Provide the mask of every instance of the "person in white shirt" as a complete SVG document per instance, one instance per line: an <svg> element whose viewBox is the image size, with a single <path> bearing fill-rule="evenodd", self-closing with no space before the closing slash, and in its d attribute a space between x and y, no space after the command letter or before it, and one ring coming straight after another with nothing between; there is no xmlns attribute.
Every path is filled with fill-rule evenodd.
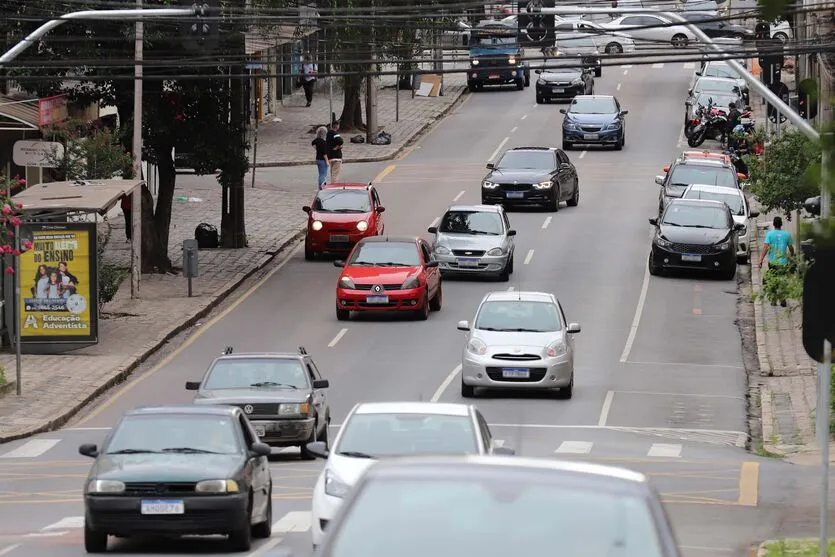
<svg viewBox="0 0 835 557"><path fill-rule="evenodd" d="M304 90L307 103L305 107L310 107L313 97L314 86L316 82L318 73L318 69L317 65L313 63L310 55L305 55L303 59L303 70L302 83Z"/></svg>

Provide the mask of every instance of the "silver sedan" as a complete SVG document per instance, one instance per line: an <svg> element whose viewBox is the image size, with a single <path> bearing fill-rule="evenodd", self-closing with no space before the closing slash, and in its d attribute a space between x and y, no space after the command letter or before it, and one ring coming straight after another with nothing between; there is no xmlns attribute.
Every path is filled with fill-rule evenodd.
<svg viewBox="0 0 835 557"><path fill-rule="evenodd" d="M579 323L568 323L561 305L553 294L539 292L491 292L482 299L472 325L466 321L459 322L457 328L468 332L462 358L461 397L473 397L477 387L511 389L559 389L560 396L567 399L573 396L575 343L573 336L581 330Z"/></svg>

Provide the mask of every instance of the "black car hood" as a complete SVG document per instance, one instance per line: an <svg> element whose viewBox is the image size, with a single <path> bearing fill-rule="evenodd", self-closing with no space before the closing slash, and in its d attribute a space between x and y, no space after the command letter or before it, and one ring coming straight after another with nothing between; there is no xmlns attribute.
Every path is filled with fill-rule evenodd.
<svg viewBox="0 0 835 557"><path fill-rule="evenodd" d="M538 77L543 81L548 83L557 82L568 82L582 78L582 73L579 69L567 68L566 69L550 70L546 73L544 72Z"/></svg>
<svg viewBox="0 0 835 557"><path fill-rule="evenodd" d="M290 389L268 388L254 388L250 389L222 389L211 391L200 391L192 403L199 404L228 405L237 405L259 403L302 403L308 401L309 389L302 389L294 390Z"/></svg>
<svg viewBox="0 0 835 557"><path fill-rule="evenodd" d="M550 179L550 171L531 169L495 169L484 180L502 184L525 183L536 183Z"/></svg>
<svg viewBox="0 0 835 557"><path fill-rule="evenodd" d="M90 478L112 480L127 482L195 482L207 479L223 479L233 477L235 472L243 464L244 454L209 454L151 453L147 454L113 455L103 454L97 460L90 473Z"/></svg>
<svg viewBox="0 0 835 557"><path fill-rule="evenodd" d="M601 114L587 114L568 112L565 118L567 122L572 122L578 124L597 124L601 125L615 122L617 119L617 113Z"/></svg>
<svg viewBox="0 0 835 557"><path fill-rule="evenodd" d="M721 242L727 238L731 232L730 229L719 229L671 226L662 224L660 227L660 236L670 242L701 245L712 245Z"/></svg>

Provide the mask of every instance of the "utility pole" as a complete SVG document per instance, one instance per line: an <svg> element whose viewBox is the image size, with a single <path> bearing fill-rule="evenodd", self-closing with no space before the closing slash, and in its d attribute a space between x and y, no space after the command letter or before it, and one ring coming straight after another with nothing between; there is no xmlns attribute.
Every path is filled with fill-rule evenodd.
<svg viewBox="0 0 835 557"><path fill-rule="evenodd" d="M132 148L134 160L134 179L143 180L142 173L143 85L144 23L138 19L135 25L135 63L133 137ZM142 225L141 209L144 185L134 189L132 193L131 208L132 217L131 246L131 299L139 298L141 273ZM143 0L136 0L137 8L141 9Z"/></svg>
<svg viewBox="0 0 835 557"><path fill-rule="evenodd" d="M366 77L366 125L367 127L366 140L369 144L375 139L378 130L377 107L377 85L374 70L376 59L376 50L377 46L375 25L376 21L375 7L374 0L371 0L372 25L371 32L371 61Z"/></svg>

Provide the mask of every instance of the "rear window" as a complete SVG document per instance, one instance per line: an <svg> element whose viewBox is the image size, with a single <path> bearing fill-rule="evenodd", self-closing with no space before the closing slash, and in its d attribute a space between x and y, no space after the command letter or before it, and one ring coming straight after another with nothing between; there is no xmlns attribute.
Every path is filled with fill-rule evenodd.
<svg viewBox="0 0 835 557"><path fill-rule="evenodd" d="M670 185L685 185L701 184L737 188L737 179L735 171L728 168L710 165L705 165L691 164L685 165L679 164L673 170L669 182Z"/></svg>

